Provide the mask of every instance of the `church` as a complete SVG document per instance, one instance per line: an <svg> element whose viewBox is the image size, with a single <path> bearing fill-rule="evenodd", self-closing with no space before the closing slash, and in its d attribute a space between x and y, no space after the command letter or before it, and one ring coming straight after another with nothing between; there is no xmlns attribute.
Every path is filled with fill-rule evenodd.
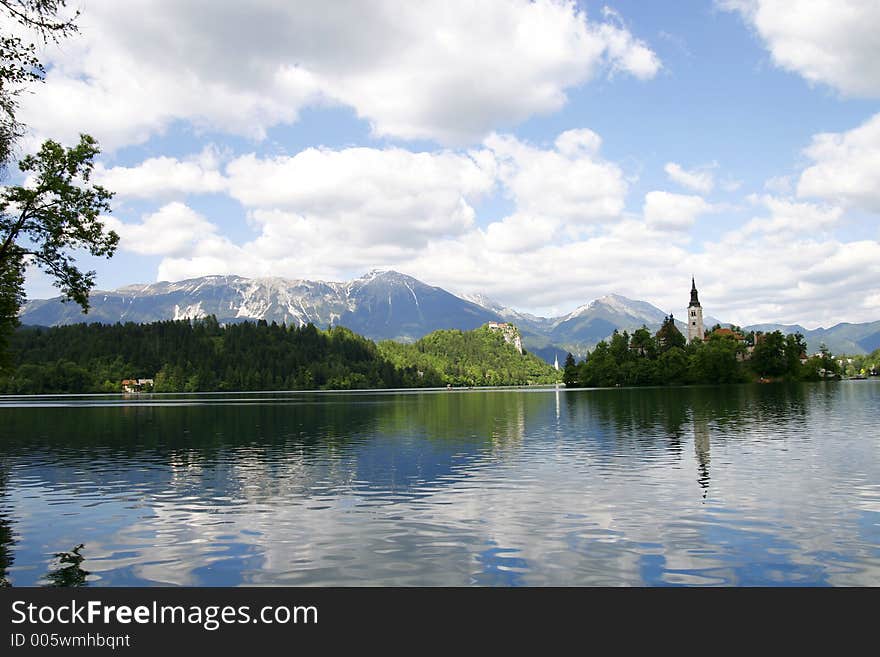
<svg viewBox="0 0 880 657"><path fill-rule="evenodd" d="M703 341L705 336L701 304L700 304L694 278L692 276L692 285L690 302L688 308L688 331L687 338L689 343L695 340Z"/></svg>

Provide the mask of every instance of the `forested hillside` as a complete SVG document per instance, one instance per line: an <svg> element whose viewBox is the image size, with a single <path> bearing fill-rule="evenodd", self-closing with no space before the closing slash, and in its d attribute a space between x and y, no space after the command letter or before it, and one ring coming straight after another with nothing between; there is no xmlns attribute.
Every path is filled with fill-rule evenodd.
<svg viewBox="0 0 880 657"><path fill-rule="evenodd" d="M473 331L443 330L436 331L410 345L389 341L380 342L378 346L381 354L398 367L414 366L420 371L438 372L446 383L457 385L506 385L549 384L556 383L560 378L555 370L540 358L529 353L521 354L510 344L506 343L501 333L484 326Z"/></svg>
<svg viewBox="0 0 880 657"><path fill-rule="evenodd" d="M154 379L154 392L178 392L428 387L451 385L509 385L555 382L552 368L533 355L519 353L499 335L484 327L470 332L438 331L409 346L386 342L380 345L339 326L325 331L310 325L292 327L261 321L220 325L214 317L198 320L165 321L146 324L80 324L48 328L21 328L12 338L13 367L0 374L0 394L35 394L119 392L124 379Z"/></svg>
<svg viewBox="0 0 880 657"><path fill-rule="evenodd" d="M263 321L221 325L212 317L202 320L165 321L148 324L80 324L43 329L22 329L15 333L12 345L16 365L13 371L0 378L0 392L10 394L100 392L118 392L123 378L155 378L155 392L174 392L299 389L341 389L440 385L441 381L431 371L418 375L414 368L396 367L380 355L374 343L340 326L325 332L310 324L300 327L289 327Z"/></svg>

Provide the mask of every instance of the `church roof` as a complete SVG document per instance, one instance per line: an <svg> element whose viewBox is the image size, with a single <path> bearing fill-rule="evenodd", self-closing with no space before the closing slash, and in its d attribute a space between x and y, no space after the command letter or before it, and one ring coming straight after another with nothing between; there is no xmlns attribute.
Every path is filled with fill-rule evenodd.
<svg viewBox="0 0 880 657"><path fill-rule="evenodd" d="M691 297L689 307L700 307L700 303L698 297L698 293L695 285L695 281L692 276L692 282Z"/></svg>
<svg viewBox="0 0 880 657"><path fill-rule="evenodd" d="M737 340L743 340L744 336L740 333L736 332L729 328L723 327L714 330L711 334L716 336L733 338ZM709 336L706 337L707 341Z"/></svg>

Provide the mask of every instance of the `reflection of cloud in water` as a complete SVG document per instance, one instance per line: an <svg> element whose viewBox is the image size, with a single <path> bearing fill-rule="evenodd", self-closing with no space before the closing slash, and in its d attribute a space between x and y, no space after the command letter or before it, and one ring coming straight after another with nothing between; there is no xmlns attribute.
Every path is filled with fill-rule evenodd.
<svg viewBox="0 0 880 657"><path fill-rule="evenodd" d="M777 390L733 386L720 393L715 389L446 393L359 397L357 408L240 408L233 415L220 408L148 415L157 436L201 425L191 444L166 447L143 427L139 445L94 446L87 440L74 459L26 448L14 454L17 466L9 484L15 527L26 545L16 551L17 562L33 562L37 543L56 549L75 544L77 528L92 528L85 567L102 584L160 583L186 585L283 584L347 584L430 585L463 584L617 584L880 583L876 527L878 504L876 441L854 440L848 418L867 420L871 415L841 409L824 387L805 388L809 394ZM711 441L711 496L702 498L709 482Z"/></svg>

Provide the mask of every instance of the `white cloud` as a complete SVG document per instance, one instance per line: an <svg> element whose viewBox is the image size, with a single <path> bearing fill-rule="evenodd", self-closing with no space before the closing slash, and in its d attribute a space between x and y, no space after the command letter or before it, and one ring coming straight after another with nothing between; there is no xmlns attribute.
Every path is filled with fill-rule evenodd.
<svg viewBox="0 0 880 657"><path fill-rule="evenodd" d="M874 0L719 0L720 7L739 12L763 40L775 63L782 68L799 74L810 82L826 84L846 94L871 97L880 97L880 41L877 37L877 27L880 23L880 4Z"/></svg>
<svg viewBox="0 0 880 657"><path fill-rule="evenodd" d="M158 278L172 281L211 273L343 280L377 266L392 267L448 289L483 292L516 309L562 313L605 293L614 292L649 301L679 316L685 309L690 273L696 274L706 312L735 322L782 321L810 324L874 320L880 312L876 292L879 244L871 241L843 241L831 234L844 218L842 206L769 195L749 197L758 208L752 221L718 240L691 244L693 236L688 229L701 214L722 210L698 196L654 190L645 195L642 219L629 217L623 212L627 187L621 168L601 157L601 138L587 129L563 132L552 144L539 147L506 135L491 135L480 148L467 152L440 151L417 153L398 148L307 149L290 157L241 156L223 165L213 153L168 163L170 172L185 164L198 164L198 172L185 183L156 175L154 189L162 196L164 187L183 192L204 189L204 173L221 174L223 190L243 204L256 238L233 244L217 227L182 203L171 203L131 224L110 218L107 225L121 233L123 250L163 257ZM479 200L501 189L515 206L509 216L482 226L476 215ZM122 181L148 180L149 165L116 172Z"/></svg>
<svg viewBox="0 0 880 657"><path fill-rule="evenodd" d="M803 171L798 182L797 191L799 196L834 199L873 212L880 212L880 114L876 114L859 127L844 133L825 133L814 136L811 144L804 152L813 161L812 165Z"/></svg>
<svg viewBox="0 0 880 657"><path fill-rule="evenodd" d="M395 244L411 248L422 246L429 237L461 234L473 224L475 214L471 203L492 190L495 183L492 172L482 168L480 163L467 155L448 152L416 153L397 148L380 149L356 148L337 150L309 148L293 156L264 159L249 155L234 159L226 167L230 194L248 208L279 211L284 213L261 212L252 214L253 221L264 226L278 222L296 221L326 240L349 243L365 249L372 245Z"/></svg>
<svg viewBox="0 0 880 657"><path fill-rule="evenodd" d="M832 238L820 239L789 232L770 235L756 233L744 242L739 234L714 242L704 244L702 252L688 257L696 272L704 312L742 324L764 322L799 323L811 328L821 325L830 326L843 321L875 321L880 313L880 305L869 299L880 275L880 243L873 241L843 242Z"/></svg>
<svg viewBox="0 0 880 657"><path fill-rule="evenodd" d="M714 207L699 196L677 194L664 191L651 191L646 194L643 209L643 215L649 226L657 229L679 231L686 230L692 226L699 215L712 211Z"/></svg>
<svg viewBox="0 0 880 657"><path fill-rule="evenodd" d="M552 242L560 226L560 222L553 218L518 214L514 214L500 221L491 223L486 229L485 234L486 241L492 250L499 252L519 252L532 251L541 246Z"/></svg>
<svg viewBox="0 0 880 657"><path fill-rule="evenodd" d="M793 184L791 176L774 176L765 181L764 186L765 190L778 194L787 194L791 193Z"/></svg>
<svg viewBox="0 0 880 657"><path fill-rule="evenodd" d="M135 167L113 167L108 169L98 162L93 175L95 181L113 192L119 197L127 197L149 199L176 194L192 194L222 192L226 186L225 178L218 168L219 163L217 153L209 148L199 155L184 161L164 156L147 159Z"/></svg>
<svg viewBox="0 0 880 657"><path fill-rule="evenodd" d="M404 268L441 243L466 243L477 252L524 253L573 235L598 222L617 220L622 212L626 187L620 169L599 157L600 137L587 129L563 132L550 149L540 149L509 136L491 135L484 148L466 153L444 151L416 153L398 148L306 149L293 156L260 158L252 154L239 157L226 164L224 186L230 195L242 203L258 236L240 247L212 240L194 242L191 254L178 253L162 262L161 276L170 280L212 273L230 273L230 266L243 275L323 276L340 277L379 265ZM477 224L474 202L496 191L500 185L516 204L514 213L481 229ZM218 253L224 253L232 265L218 263Z"/></svg>
<svg viewBox="0 0 880 657"><path fill-rule="evenodd" d="M612 229L596 236L575 240L547 243L536 239L528 249L509 249L507 244L497 244L489 235L476 231L456 240L434 241L415 258L404 264L404 270L430 283L461 291L480 291L510 307L541 312L554 308L561 314L603 293L616 292L635 298L662 301L669 291L669 282L684 275L675 271L686 258L686 253L682 248L663 239L639 221L628 220L615 225Z"/></svg>
<svg viewBox="0 0 880 657"><path fill-rule="evenodd" d="M792 237L799 237L830 229L839 223L843 215L843 209L839 207L797 202L787 199L766 195L759 197L752 197L754 202L763 205L767 210L770 216L755 217L746 224L740 232L744 235L759 233L786 235Z"/></svg>
<svg viewBox="0 0 880 657"><path fill-rule="evenodd" d="M192 253L192 248L208 237L218 239L214 234L217 228L205 218L181 202L172 202L160 208L157 212L144 216L139 224L125 223L112 216L103 217L107 229L116 231L120 236L120 248L141 255L159 255L172 256Z"/></svg>
<svg viewBox="0 0 880 657"><path fill-rule="evenodd" d="M669 162L664 166L664 170L671 180L691 190L706 194L711 192L714 186L714 176L708 168L704 168L689 170L685 169L675 162Z"/></svg>
<svg viewBox="0 0 880 657"><path fill-rule="evenodd" d="M267 0L239 3L163 0L94 0L82 8L80 35L50 49L45 58L51 64L46 83L22 99L21 117L40 135L71 141L83 130L96 136L106 149L141 142L182 120L199 129L222 131L260 139L272 125L296 121L302 107L331 103L351 107L371 124L374 133L407 139L426 138L448 143L474 142L500 127L512 125L533 115L555 111L565 104L567 91L603 73L626 73L642 80L654 76L661 66L656 54L618 23L590 21L574 2L562 0L404 3L387 0L368 3Z"/></svg>
<svg viewBox="0 0 880 657"><path fill-rule="evenodd" d="M601 143L600 137L590 130L567 130L557 138L553 149L541 149L520 141L513 136L493 134L484 143L497 161L498 177L515 203L518 211L533 216L549 217L574 225L587 224L617 219L623 211L627 186L620 168L615 164L602 159L598 154Z"/></svg>

